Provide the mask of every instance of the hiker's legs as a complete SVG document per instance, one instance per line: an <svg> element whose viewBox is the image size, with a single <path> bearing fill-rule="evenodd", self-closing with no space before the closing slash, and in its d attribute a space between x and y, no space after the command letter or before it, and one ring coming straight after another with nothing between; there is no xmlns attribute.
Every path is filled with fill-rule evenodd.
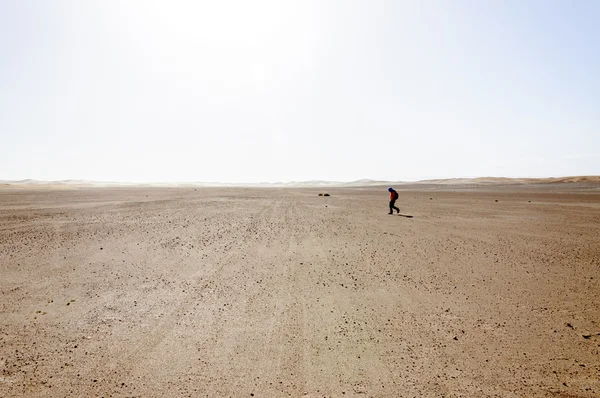
<svg viewBox="0 0 600 398"><path fill-rule="evenodd" d="M390 214L394 213L393 212L393 210L396 210L398 214L399 212L399 208L395 206L395 204L396 200L392 200L391 202L390 200Z"/></svg>

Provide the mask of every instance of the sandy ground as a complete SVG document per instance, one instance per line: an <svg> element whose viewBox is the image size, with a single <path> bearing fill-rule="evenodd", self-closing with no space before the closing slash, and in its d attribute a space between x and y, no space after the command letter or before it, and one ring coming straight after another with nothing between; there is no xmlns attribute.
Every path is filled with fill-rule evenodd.
<svg viewBox="0 0 600 398"><path fill-rule="evenodd" d="M524 187L419 189L400 190L400 210L414 218L387 215L387 193L384 189L329 189L329 199L310 189L108 189L0 191L0 397L127 396L339 397L344 396L389 397L600 397L600 191Z"/></svg>

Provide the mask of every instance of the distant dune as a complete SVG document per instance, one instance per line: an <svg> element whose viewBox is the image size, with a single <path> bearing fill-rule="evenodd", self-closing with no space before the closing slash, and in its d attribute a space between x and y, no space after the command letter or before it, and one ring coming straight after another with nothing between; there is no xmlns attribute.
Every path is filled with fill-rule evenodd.
<svg viewBox="0 0 600 398"><path fill-rule="evenodd" d="M436 179L419 181L418 183L439 184L480 184L484 185L493 184L523 184L527 183L532 179L520 178L492 177L478 177L476 178L460 178L440 179Z"/></svg>
<svg viewBox="0 0 600 398"><path fill-rule="evenodd" d="M576 183L585 182L596 183L600 182L600 176L572 176L570 177L552 178L547 181L549 183Z"/></svg>
<svg viewBox="0 0 600 398"><path fill-rule="evenodd" d="M415 183L441 184L463 184L486 185L502 185L509 184L513 185L518 184L545 184L568 183L600 183L600 176L570 176L566 177L536 178L517 178L495 177L462 178L424 180Z"/></svg>
<svg viewBox="0 0 600 398"><path fill-rule="evenodd" d="M315 180L307 181L278 182L274 183L263 182L259 183L230 183L208 182L168 182L146 183L122 182L111 182L76 180L44 181L30 179L14 181L0 181L0 188L22 188L71 189L91 187L268 187L275 188L298 187L363 187L389 185L396 186L418 184L443 185L518 185L541 184L580 183L600 184L600 176L569 176L565 177L539 178L478 177L472 178L433 179L409 182L405 181L388 181L364 179L348 182Z"/></svg>

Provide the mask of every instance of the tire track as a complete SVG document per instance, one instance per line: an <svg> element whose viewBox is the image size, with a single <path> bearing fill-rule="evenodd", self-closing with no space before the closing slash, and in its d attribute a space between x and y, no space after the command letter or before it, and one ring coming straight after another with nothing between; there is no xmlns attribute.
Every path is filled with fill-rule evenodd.
<svg viewBox="0 0 600 398"><path fill-rule="evenodd" d="M202 285L195 289L189 289L184 293L180 293L172 302L176 303L171 310L161 320L158 325L143 334L144 337L140 339L136 345L115 362L105 365L105 371L102 373L105 379L109 379L117 372L121 378L130 376L135 366L139 364L147 354L155 350L178 324L183 314L189 312L191 307L197 304L207 290L213 287L226 266L231 264L239 254L241 247L250 243L252 235L242 234L238 246L233 249L229 249L228 253L220 257L208 275L205 268L201 267L184 279L180 280L178 285L197 285L201 274ZM272 209L267 203L255 215L247 229L256 229L264 218L265 214L272 213Z"/></svg>

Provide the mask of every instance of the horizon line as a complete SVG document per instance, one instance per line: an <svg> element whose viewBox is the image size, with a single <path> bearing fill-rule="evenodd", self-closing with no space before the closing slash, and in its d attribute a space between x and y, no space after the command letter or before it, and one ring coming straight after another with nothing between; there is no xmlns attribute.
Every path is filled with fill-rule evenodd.
<svg viewBox="0 0 600 398"><path fill-rule="evenodd" d="M366 178L348 181L330 180L296 180L271 182L267 181L253 182L187 181L130 181L70 179L52 180L23 179L19 180L0 180L0 184L5 185L49 185L53 184L70 185L152 185L185 185L198 186L205 185L228 186L239 186L243 185L252 186L296 185L353 185L357 186L364 185L372 185L395 184L455 182L492 182L511 181L516 182L521 181L525 182L566 180L563 182L600 182L600 175L572 175L568 176L536 177L514 177L492 176L468 177L430 178L415 180L377 180Z"/></svg>

